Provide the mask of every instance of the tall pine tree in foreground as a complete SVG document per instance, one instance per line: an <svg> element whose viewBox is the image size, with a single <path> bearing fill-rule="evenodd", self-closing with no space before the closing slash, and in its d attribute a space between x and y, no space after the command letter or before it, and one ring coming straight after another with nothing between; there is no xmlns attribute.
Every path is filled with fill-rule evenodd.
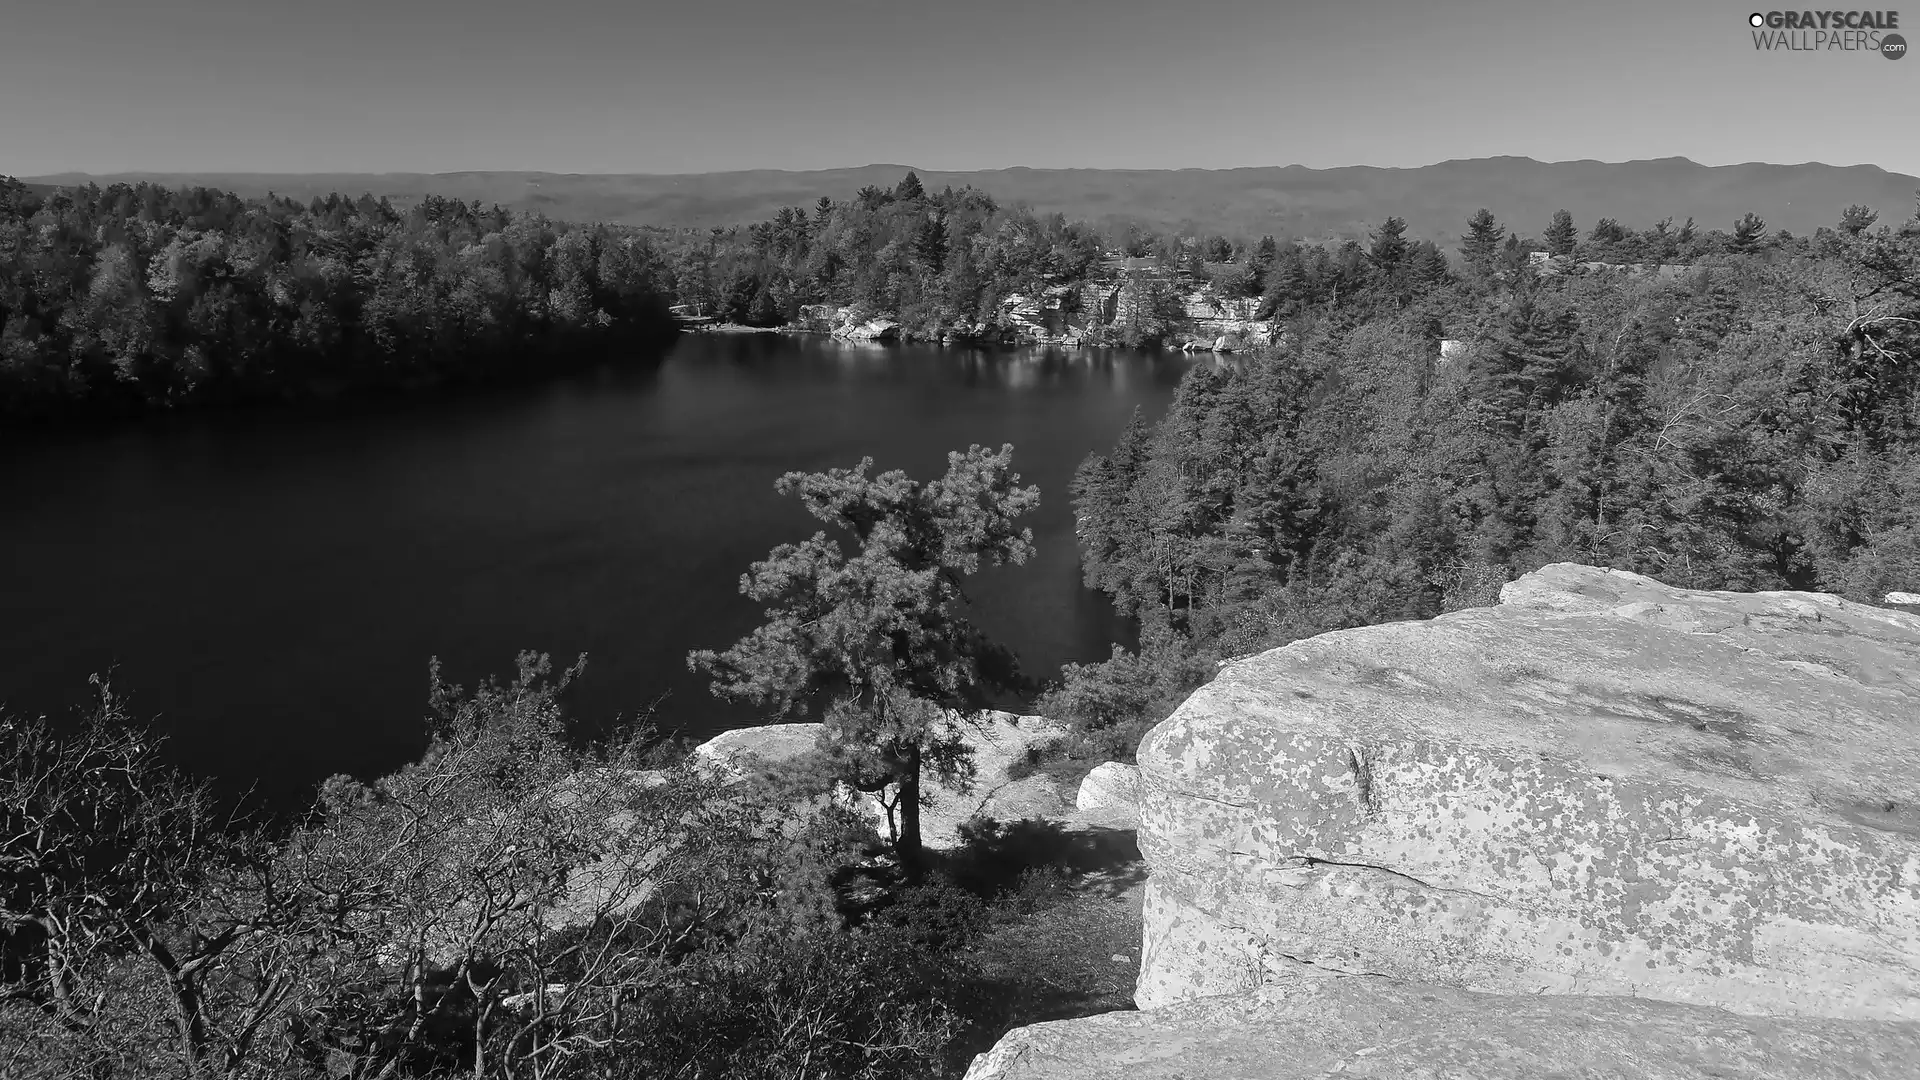
<svg viewBox="0 0 1920 1080"><path fill-rule="evenodd" d="M852 469L786 474L774 486L782 495L797 495L809 514L850 536L851 552L822 530L804 543L780 545L742 577L741 593L767 605L765 622L724 652L698 650L689 656L690 669L710 675L716 697L761 705L777 720L819 719L836 777L863 791L893 791L894 848L908 874L916 874L921 854L920 802L923 773L930 768L943 780L964 781L970 774L970 756L961 734L996 693L1017 688L1022 681L1012 651L989 639L966 618L963 580L987 564L1022 563L1032 554L1031 531L1014 523L1039 505L1038 487L1022 487L1011 467L1012 445L991 453L978 445L950 454L946 476L923 485L897 470L870 477L871 458Z"/></svg>

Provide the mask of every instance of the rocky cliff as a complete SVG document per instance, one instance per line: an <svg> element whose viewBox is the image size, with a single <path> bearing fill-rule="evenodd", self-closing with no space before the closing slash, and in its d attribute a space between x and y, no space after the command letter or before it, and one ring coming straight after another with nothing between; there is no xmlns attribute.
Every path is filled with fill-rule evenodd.
<svg viewBox="0 0 1920 1080"><path fill-rule="evenodd" d="M1131 1075L1210 1075L1204 1045L1229 1029L1294 1031L1308 1043L1415 1045L1427 1029L1485 1034L1496 1018L1538 1012L1538 1038L1514 1053L1573 1066L1609 1039L1580 1023L1645 1027L1651 1041L1627 1076L1828 1075L1814 1068L1771 1072L1723 1057L1688 1058L1686 1030L1752 1047L1833 1038L1863 1054L1851 1075L1920 1075L1912 1049L1920 1013L1920 617L1808 593L1733 594L1672 589L1640 576L1562 563L1508 584L1498 607L1324 635L1229 665L1142 742L1140 847L1151 865L1137 1003L1150 1011L1193 1001L1187 1012L1069 1022L1090 1041L1029 1028L1004 1044L1053 1040L1045 1069L981 1060L976 1076L1099 1076L1092 1064L1131 1052L1123 1029L1194 1040L1188 1068ZM1431 1072L1391 1067L1367 1075L1541 1075L1502 1069ZM1576 995L1600 1001L1564 1007L1536 995ZM1403 1010L1408 986L1438 987ZM1674 1002L1698 1014L1610 999ZM1276 1066L1231 1075L1296 1076ZM1702 1061L1733 1072L1687 1071Z"/></svg>

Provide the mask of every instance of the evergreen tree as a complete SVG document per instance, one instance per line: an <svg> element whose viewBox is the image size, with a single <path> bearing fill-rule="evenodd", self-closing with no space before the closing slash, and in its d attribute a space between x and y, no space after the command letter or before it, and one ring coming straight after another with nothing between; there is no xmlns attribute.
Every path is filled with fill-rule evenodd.
<svg viewBox="0 0 1920 1080"><path fill-rule="evenodd" d="M1366 261L1372 272L1371 276L1382 297L1404 304L1408 298L1410 271L1409 260L1411 245L1405 236L1406 222L1398 217L1390 217L1370 234L1370 242L1366 254Z"/></svg>
<svg viewBox="0 0 1920 1080"><path fill-rule="evenodd" d="M1637 239L1641 256L1654 262L1665 263L1677 257L1678 246L1672 227L1672 218L1668 217L1656 223L1654 227L1641 233Z"/></svg>
<svg viewBox="0 0 1920 1080"><path fill-rule="evenodd" d="M1446 256L1433 241L1422 240L1412 246L1407 263L1409 276L1416 285L1427 286L1440 286L1448 280L1450 268Z"/></svg>
<svg viewBox="0 0 1920 1080"><path fill-rule="evenodd" d="M1015 527L1015 520L1038 506L1038 488L1020 487L1010 444L993 453L978 446L950 454L947 475L924 485L897 471L869 477L872 462L819 474L788 473L774 485L782 495L796 495L809 514L850 536L856 546L851 554L823 531L804 542L778 546L742 578L741 592L766 606L766 622L724 652L700 650L689 655L690 669L710 675L716 696L763 705L773 720L817 716L825 725L825 747L843 779L861 790L894 792L896 852L911 874L920 869L922 776L927 767L952 782L965 779L967 763L959 726L985 706L990 695L1016 688L1021 681L1013 653L987 638L965 618L963 580L986 564L1023 563L1032 553L1031 530Z"/></svg>
<svg viewBox="0 0 1920 1080"><path fill-rule="evenodd" d="M944 215L933 215L923 220L915 240L915 256L932 274L939 274L944 267L949 240L948 229Z"/></svg>
<svg viewBox="0 0 1920 1080"><path fill-rule="evenodd" d="M1367 259L1381 272L1391 275L1403 265L1407 256L1409 244L1405 237L1406 223L1402 218L1390 216L1377 228L1371 232Z"/></svg>
<svg viewBox="0 0 1920 1080"><path fill-rule="evenodd" d="M1499 247L1505 236L1505 231L1488 209L1482 208L1469 220L1467 233L1462 237L1460 250L1466 266L1475 272L1484 275L1491 273L1499 252Z"/></svg>
<svg viewBox="0 0 1920 1080"><path fill-rule="evenodd" d="M1839 231L1848 236L1858 236L1871 228L1878 218L1877 212L1868 207L1858 204L1849 206L1842 214L1839 223Z"/></svg>
<svg viewBox="0 0 1920 1080"><path fill-rule="evenodd" d="M1551 222L1543 235L1543 239L1549 254L1558 257L1572 256L1578 240L1578 233L1570 213L1563 209L1555 212Z"/></svg>
<svg viewBox="0 0 1920 1080"><path fill-rule="evenodd" d="M1271 272L1278 258L1278 246L1274 237L1266 234L1256 245L1249 259L1249 275L1247 287L1250 294L1256 296L1266 296Z"/></svg>

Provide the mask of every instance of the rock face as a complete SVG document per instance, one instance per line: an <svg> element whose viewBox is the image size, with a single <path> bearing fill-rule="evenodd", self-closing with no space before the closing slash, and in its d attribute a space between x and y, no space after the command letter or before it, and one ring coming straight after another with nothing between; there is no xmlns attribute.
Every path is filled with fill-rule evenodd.
<svg viewBox="0 0 1920 1080"><path fill-rule="evenodd" d="M1151 865L1138 1005L1149 1009L1311 974L1371 974L1493 993L1647 997L1759 1015L1920 1020L1920 617L1812 594L1688 592L1633 574L1560 563L1508 584L1497 607L1323 635L1229 665L1143 740L1140 848Z"/></svg>
<svg viewBox="0 0 1920 1080"><path fill-rule="evenodd" d="M1140 787L1140 774L1137 766L1116 762L1107 762L1095 767L1083 778L1075 799L1075 808L1083 815L1100 815L1121 827L1133 828L1138 826Z"/></svg>
<svg viewBox="0 0 1920 1080"><path fill-rule="evenodd" d="M1019 1028L974 1062L966 1080L1315 1080L1332 1076L1387 1079L1531 1080L1582 1077L1700 1080L1787 1078L1806 1080L1891 1080L1914 1077L1920 1065L1920 1023L1747 1017L1717 1009L1644 999L1478 994L1452 988L1361 977L1294 978L1244 995L1199 999L1152 1012L1117 1013Z"/></svg>

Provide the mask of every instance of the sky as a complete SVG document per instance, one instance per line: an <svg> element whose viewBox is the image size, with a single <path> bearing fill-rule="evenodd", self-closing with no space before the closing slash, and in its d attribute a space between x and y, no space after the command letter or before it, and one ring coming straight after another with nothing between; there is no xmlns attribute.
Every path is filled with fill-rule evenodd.
<svg viewBox="0 0 1920 1080"><path fill-rule="evenodd" d="M0 174L28 176L60 172L436 172L470 170L682 173L758 168L803 170L885 163L949 170L1014 167L1209 168L1290 164L1416 166L1449 159L1512 154L1545 160L1686 157L1707 164L1818 161L1920 174L1920 58L1890 60L1869 51L1756 51L1747 6L1698 0L1569 3L1564 0L1350 0L1315 4L1242 0L561 0L7 0L0 22ZM1920 40L1920 6L1900 29Z"/></svg>

